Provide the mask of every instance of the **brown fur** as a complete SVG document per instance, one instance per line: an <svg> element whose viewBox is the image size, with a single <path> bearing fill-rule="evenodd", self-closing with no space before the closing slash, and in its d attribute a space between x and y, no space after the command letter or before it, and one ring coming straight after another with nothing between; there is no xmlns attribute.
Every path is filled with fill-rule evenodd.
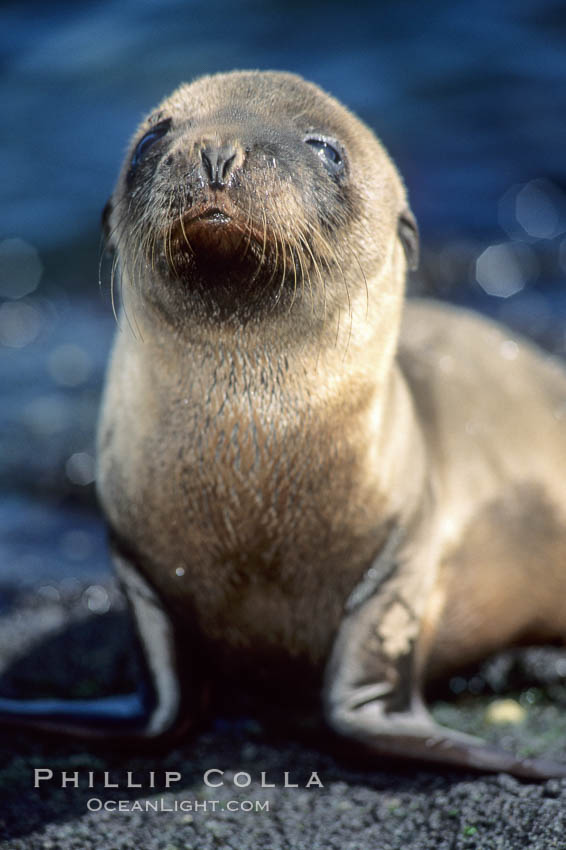
<svg viewBox="0 0 566 850"><path fill-rule="evenodd" d="M566 587L566 435L554 412L566 401L566 377L523 343L514 363L501 358L502 332L461 312L420 305L409 307L396 360L406 264L398 223L408 212L404 190L393 165L371 132L335 100L291 74L243 72L204 78L177 90L142 124L132 146L157 122L172 118L172 130L154 149L134 182L128 157L114 194L109 228L117 253L124 312L110 368L100 429L99 488L103 508L115 533L136 548L140 566L176 617L193 616L203 637L234 650L284 654L322 668L337 630L347 599L395 527L409 529L402 549L404 565L391 581L399 600L375 628L392 655L420 629L422 666L435 674L522 636L564 636L563 600ZM212 192L199 173L199 151L210 142L232 143L238 152L230 187ZM338 138L346 154L343 182L326 180L302 140L311 131ZM218 208L233 219L227 231L192 221L195 210ZM216 242L228 265L199 265L199 254ZM536 631L542 617L553 627ZM530 593L533 583L549 590Z"/></svg>

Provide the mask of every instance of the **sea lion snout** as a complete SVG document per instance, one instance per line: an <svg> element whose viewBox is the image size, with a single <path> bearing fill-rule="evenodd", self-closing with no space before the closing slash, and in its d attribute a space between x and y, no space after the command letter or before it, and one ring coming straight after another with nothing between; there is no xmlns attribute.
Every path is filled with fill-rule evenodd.
<svg viewBox="0 0 566 850"><path fill-rule="evenodd" d="M208 181L211 188L218 189L223 189L230 180L232 175L242 166L244 159L244 153L241 145L234 141L220 142L213 140L202 141L200 148L201 166L201 172Z"/></svg>

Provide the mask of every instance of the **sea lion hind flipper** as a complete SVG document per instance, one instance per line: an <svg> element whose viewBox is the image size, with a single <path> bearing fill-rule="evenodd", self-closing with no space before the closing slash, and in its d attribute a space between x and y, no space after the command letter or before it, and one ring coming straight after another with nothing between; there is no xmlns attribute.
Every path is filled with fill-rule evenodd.
<svg viewBox="0 0 566 850"><path fill-rule="evenodd" d="M345 618L341 626L327 667L324 694L324 707L326 720L334 731L357 744L365 755L372 752L377 756L403 758L484 772L506 772L524 779L541 780L556 777L566 777L566 764L543 759L521 759L513 754L489 745L481 739L440 725L429 715L416 688L415 662L417 641L411 624L404 634L396 634L395 652L385 653L383 640L372 616L376 612L375 597Z"/></svg>
<svg viewBox="0 0 566 850"><path fill-rule="evenodd" d="M169 743L182 736L192 724L186 674L182 678L178 673L178 650L175 631L156 594L141 575L127 559L114 551L114 561L124 591L128 599L139 639L144 677L138 692L94 699L18 699L0 698L0 727L17 727L90 739L111 740L126 748L130 743L137 746L145 741L152 745Z"/></svg>

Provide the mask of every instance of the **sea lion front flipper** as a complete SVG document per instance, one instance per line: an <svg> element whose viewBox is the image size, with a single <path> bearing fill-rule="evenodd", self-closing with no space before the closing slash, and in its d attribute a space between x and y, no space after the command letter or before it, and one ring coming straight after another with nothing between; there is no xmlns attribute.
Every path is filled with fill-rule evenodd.
<svg viewBox="0 0 566 850"><path fill-rule="evenodd" d="M486 744L483 740L437 724L427 711L415 686L418 637L418 622L398 597L381 592L347 615L339 630L325 674L324 707L327 721L336 732L356 742L377 755L398 757L438 763L487 772L507 772L518 777L539 780L554 777L566 777L566 765L542 759L520 759L512 754ZM387 634L382 623L394 621L394 605L405 611L405 617L397 613L398 632Z"/></svg>
<svg viewBox="0 0 566 850"><path fill-rule="evenodd" d="M139 692L96 699L51 699L23 700L0 698L0 726L11 726L95 739L119 739L121 745L144 741L169 741L182 735L192 723L185 669L179 676L178 649L173 626L158 597L136 568L123 555L113 552L115 566L130 605L139 639L145 675L144 686Z"/></svg>

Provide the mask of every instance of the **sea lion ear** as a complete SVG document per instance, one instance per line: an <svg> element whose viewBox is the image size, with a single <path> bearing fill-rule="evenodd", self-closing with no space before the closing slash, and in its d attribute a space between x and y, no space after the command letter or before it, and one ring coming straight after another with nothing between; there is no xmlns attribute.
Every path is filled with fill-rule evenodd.
<svg viewBox="0 0 566 850"><path fill-rule="evenodd" d="M104 250L109 253L113 252L115 248L112 238L110 223L110 219L113 208L112 201L110 198L104 207L101 218L102 229L104 246Z"/></svg>
<svg viewBox="0 0 566 850"><path fill-rule="evenodd" d="M407 261L407 266L409 270L414 270L418 267L419 257L419 234L417 222L413 214L408 207L400 213L398 221L398 234L404 249Z"/></svg>

